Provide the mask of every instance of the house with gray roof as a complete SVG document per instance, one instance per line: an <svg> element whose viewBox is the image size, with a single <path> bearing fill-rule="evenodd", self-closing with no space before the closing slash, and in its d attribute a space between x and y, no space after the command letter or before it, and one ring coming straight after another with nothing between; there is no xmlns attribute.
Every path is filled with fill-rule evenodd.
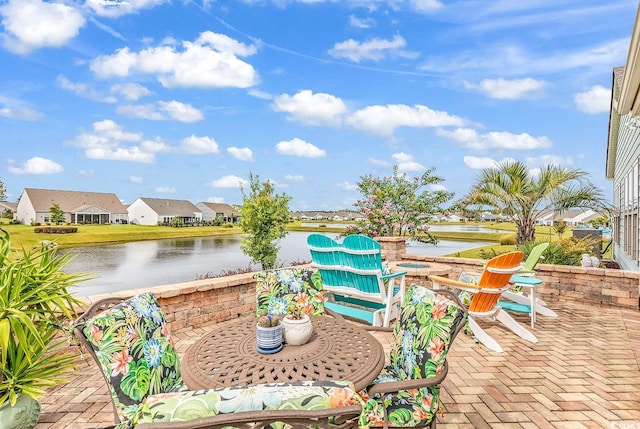
<svg viewBox="0 0 640 429"><path fill-rule="evenodd" d="M158 198L146 198L140 197L130 204L127 209L129 222L133 224L146 225L170 224L174 218L180 218L184 224L190 224L197 223L202 221L202 211L195 205L187 200L162 199Z"/></svg>
<svg viewBox="0 0 640 429"><path fill-rule="evenodd" d="M106 193L25 188L18 201L14 218L26 224L33 223L47 224L51 217L50 209L56 203L64 213L65 221L69 223L88 224L127 223L128 217L127 208L114 193Z"/></svg>
<svg viewBox="0 0 640 429"><path fill-rule="evenodd" d="M17 203L12 203L4 201L0 201L0 217L4 217L5 213L9 211L11 211L11 213L13 213L12 219L16 218L15 217L16 212L17 208Z"/></svg>
<svg viewBox="0 0 640 429"><path fill-rule="evenodd" d="M202 217L203 221L213 221L219 216L221 216L224 223L225 222L234 223L238 221L240 217L240 213L229 204L221 203L201 202L195 205L200 209L202 213Z"/></svg>

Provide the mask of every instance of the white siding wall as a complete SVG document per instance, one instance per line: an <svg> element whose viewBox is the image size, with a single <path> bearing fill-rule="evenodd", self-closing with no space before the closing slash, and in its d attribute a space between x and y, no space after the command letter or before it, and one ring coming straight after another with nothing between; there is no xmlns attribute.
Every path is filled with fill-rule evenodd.
<svg viewBox="0 0 640 429"><path fill-rule="evenodd" d="M129 223L143 225L157 225L159 218L157 213L152 210L149 206L140 199L136 199L128 208L128 217Z"/></svg>
<svg viewBox="0 0 640 429"><path fill-rule="evenodd" d="M39 222L36 218L36 213L34 208L27 194L23 192L20 198L17 206L15 218L19 220L23 223L28 225L33 221Z"/></svg>

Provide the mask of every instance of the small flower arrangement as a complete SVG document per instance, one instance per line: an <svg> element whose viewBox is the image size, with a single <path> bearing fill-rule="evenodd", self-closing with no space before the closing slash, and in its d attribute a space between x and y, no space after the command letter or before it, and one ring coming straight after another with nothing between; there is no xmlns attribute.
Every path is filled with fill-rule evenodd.
<svg viewBox="0 0 640 429"><path fill-rule="evenodd" d="M299 303L291 302L287 308L287 315L290 319L299 320L303 319L306 313L305 314L304 308L303 306L298 304Z"/></svg>

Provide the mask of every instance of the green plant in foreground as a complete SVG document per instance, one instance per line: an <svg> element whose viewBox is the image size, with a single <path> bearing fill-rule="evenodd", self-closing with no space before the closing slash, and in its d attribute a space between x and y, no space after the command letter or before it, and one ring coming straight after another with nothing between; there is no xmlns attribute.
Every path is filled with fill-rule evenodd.
<svg viewBox="0 0 640 429"><path fill-rule="evenodd" d="M2 369L0 373L0 404L8 401L14 405L20 392L36 399L44 393L44 389L62 382L62 377L71 370L75 357L71 355L57 353L65 339L58 336L59 332L57 328L64 318L71 319L76 316L75 310L81 302L72 296L67 288L89 278L86 274L68 274L61 271L69 261L69 255L57 256L55 247L43 245L36 249L13 253L10 249L10 238L8 232L0 228L0 365Z"/></svg>

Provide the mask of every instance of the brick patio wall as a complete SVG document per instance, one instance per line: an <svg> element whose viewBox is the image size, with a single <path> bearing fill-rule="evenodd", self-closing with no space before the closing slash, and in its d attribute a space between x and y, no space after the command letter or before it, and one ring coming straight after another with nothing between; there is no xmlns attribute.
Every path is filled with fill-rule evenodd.
<svg viewBox="0 0 640 429"><path fill-rule="evenodd" d="M236 275L149 288L117 292L111 295L99 295L83 299L88 303L109 296L127 297L147 291L155 292L172 330L188 327L196 328L216 322L231 320L255 312L255 281L252 273ZM539 264L537 268L537 275L544 283L537 288L538 296L546 300L552 308L554 302L580 302L634 309L639 310L640 272L622 270ZM404 255L403 260L428 263L433 262L450 265L452 269L449 278L457 278L462 271L481 272L483 265L483 261L473 259L416 255ZM429 285L427 279L407 276L407 286L413 283Z"/></svg>
<svg viewBox="0 0 640 429"><path fill-rule="evenodd" d="M536 288L536 292L540 298L553 302L579 302L612 306L640 310L640 272L614 269L542 264L538 264L536 268L536 277L542 280L543 284ZM375 239L381 243L384 258L388 260L400 260L428 262L435 262L450 265L452 270L448 277L456 279L462 271L473 272L481 272L485 261L465 258L441 257L418 255L410 255L405 253L405 239L397 237L382 237ZM407 284L416 283L427 283L424 278L412 277L407 277Z"/></svg>

